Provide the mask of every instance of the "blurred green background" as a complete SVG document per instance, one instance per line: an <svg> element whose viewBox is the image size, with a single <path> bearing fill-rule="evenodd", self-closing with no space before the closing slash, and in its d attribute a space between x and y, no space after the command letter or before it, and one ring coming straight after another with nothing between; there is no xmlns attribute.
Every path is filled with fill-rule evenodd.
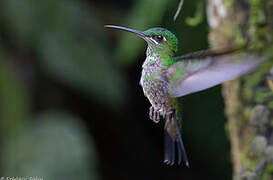
<svg viewBox="0 0 273 180"><path fill-rule="evenodd" d="M183 117L183 127L182 132L190 163L190 168L179 166L170 167L163 164L163 128L149 120L148 111L150 104L144 96L139 83L142 62L145 58L145 42L131 34L118 31L108 31L103 28L104 24L120 25L142 30L157 26L166 27L179 37L179 54L208 48L207 36L209 30L205 16L205 5L196 0L185 1L180 14L174 23L173 19L179 0L115 0L58 0L0 0L0 7L0 158L0 176L42 177L47 180L56 179L60 180L75 179L108 180L117 179L121 180L136 179L232 179L230 155L230 147L225 128L224 104L221 95L221 88L217 87L181 98Z"/></svg>

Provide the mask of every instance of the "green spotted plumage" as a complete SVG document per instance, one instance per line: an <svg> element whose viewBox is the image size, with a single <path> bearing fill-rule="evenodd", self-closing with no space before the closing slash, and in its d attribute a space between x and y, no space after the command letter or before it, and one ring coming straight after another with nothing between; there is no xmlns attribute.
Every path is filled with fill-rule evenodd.
<svg viewBox="0 0 273 180"><path fill-rule="evenodd" d="M266 59L266 56L258 56L248 53L238 51L239 53L232 49L230 50L220 52L206 51L202 51L178 57L174 57L174 56L178 49L178 41L175 35L168 30L163 28L152 28L145 31L139 31L132 29L119 26L107 25L104 27L118 29L134 33L135 34L143 39L147 42L146 58L142 66L142 73L140 83L143 89L144 94L149 100L151 104L149 115L151 120L155 122L159 122L161 116L165 121L165 157L164 162L168 164L173 165L176 161L179 165L183 161L186 166L190 166L188 160L182 139L180 129L177 122L181 118L181 114L179 112L177 97L200 91L237 77L254 69Z"/></svg>
<svg viewBox="0 0 273 180"><path fill-rule="evenodd" d="M148 43L148 47L146 53L146 58L143 64L142 69L142 74L140 82L141 86L143 87L144 95L148 98L152 105L150 108L150 118L155 122L159 122L161 116L165 117L165 125L164 129L166 130L165 137L165 158L164 162L173 165L177 158L177 161L179 165L183 159L186 166L189 166L188 160L183 143L180 132L177 122L178 118L177 100L173 98L169 97L169 84L166 75L167 69L175 63L174 56L178 48L178 43L177 39L174 34L167 30L162 28L153 28L143 32L146 37L150 37L152 38ZM162 36L164 40L157 40L155 36ZM157 45L155 47L153 43Z"/></svg>

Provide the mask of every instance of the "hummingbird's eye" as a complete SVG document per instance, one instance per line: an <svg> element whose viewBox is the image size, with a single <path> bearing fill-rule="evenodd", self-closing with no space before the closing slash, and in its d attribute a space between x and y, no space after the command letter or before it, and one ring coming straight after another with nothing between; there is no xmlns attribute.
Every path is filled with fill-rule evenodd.
<svg viewBox="0 0 273 180"><path fill-rule="evenodd" d="M156 35L152 37L154 38L153 39L157 41L158 42L162 42L164 39L165 38L161 35Z"/></svg>

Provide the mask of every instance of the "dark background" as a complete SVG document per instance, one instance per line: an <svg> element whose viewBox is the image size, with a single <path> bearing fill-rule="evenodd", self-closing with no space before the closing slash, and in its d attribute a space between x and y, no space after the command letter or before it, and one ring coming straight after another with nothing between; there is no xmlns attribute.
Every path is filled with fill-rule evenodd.
<svg viewBox="0 0 273 180"><path fill-rule="evenodd" d="M139 84L142 63L145 58L145 42L131 34L120 31L105 30L102 25L113 24L143 30L159 26L171 30L179 40L179 55L208 48L207 36L209 29L206 21L205 6L200 0L185 1L181 13L175 22L173 18L179 2L174 0L170 1L145 0L131 1L120 0L116 1L104 0L97 1L87 0L49 0L45 1L33 0L0 0L0 7L0 152L1 158L0 175L12 177L18 176L29 177L39 176L45 179L100 179L105 180L122 179L232 179L232 170L230 156L230 147L225 128L224 104L221 95L221 86L180 98L183 115L182 133L190 164L190 169L183 166L168 166L163 163L163 125L156 124L149 120L148 110L150 105L145 97Z"/></svg>

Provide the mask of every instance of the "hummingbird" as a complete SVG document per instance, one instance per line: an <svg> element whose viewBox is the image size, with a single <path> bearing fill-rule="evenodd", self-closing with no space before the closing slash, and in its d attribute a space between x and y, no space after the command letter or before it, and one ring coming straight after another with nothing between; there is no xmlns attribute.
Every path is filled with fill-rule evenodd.
<svg viewBox="0 0 273 180"><path fill-rule="evenodd" d="M149 117L153 122L158 123L161 117L165 120L164 130L165 132L165 145L164 162L169 165L180 164L182 163L189 168L189 162L183 142L178 121L181 121L181 114L178 105L178 97L184 96L199 91L204 90L240 76L253 70L261 64L265 58L260 56L254 55L250 53L236 53L237 49L226 49L221 51L205 50L192 53L180 56L174 56L178 49L178 39L174 34L165 28L157 27L149 29L145 31L141 31L125 27L113 25L106 25L103 27L117 29L133 33L147 42L146 58L142 66L142 70L140 84L142 86L144 94L148 99L151 104L149 111Z"/></svg>

